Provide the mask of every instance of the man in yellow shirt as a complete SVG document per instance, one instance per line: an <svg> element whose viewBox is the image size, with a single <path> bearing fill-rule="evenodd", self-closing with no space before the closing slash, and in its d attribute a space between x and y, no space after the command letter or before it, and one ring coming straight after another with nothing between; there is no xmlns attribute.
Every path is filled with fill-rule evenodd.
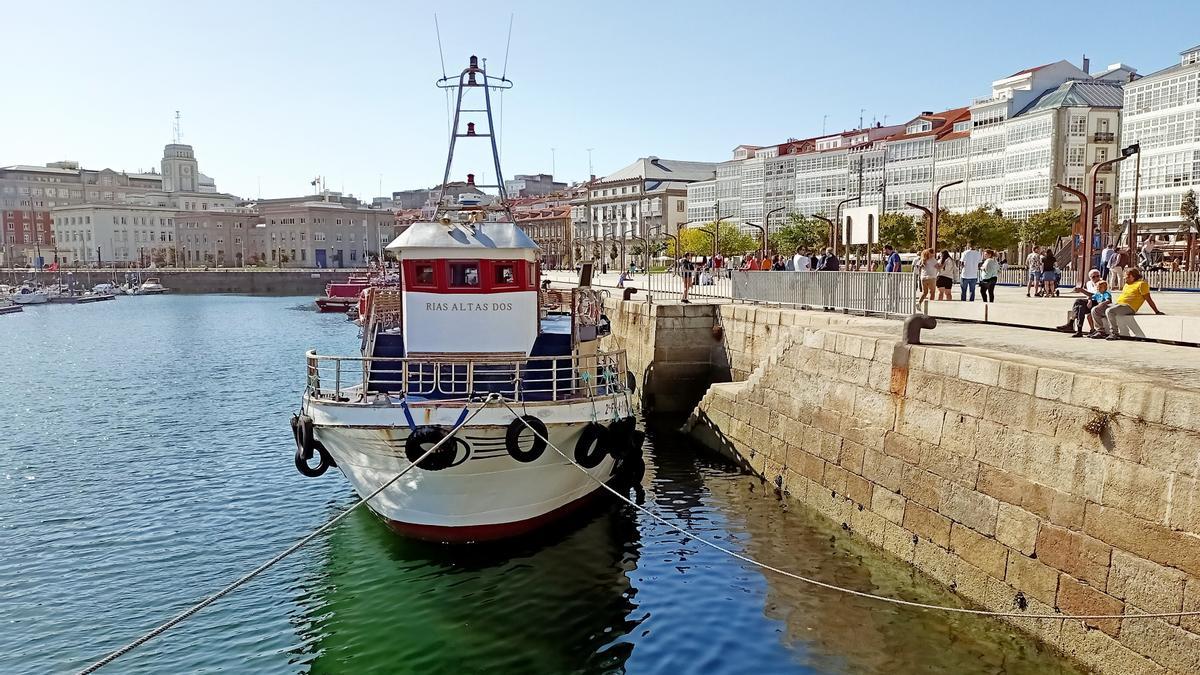
<svg viewBox="0 0 1200 675"><path fill-rule="evenodd" d="M1148 304L1156 315L1165 314L1159 310L1150 294L1149 284L1144 280L1142 272L1135 267L1125 271L1125 284L1119 297L1105 310L1100 306L1092 310L1092 316L1097 330L1089 337L1119 340L1119 330L1115 322L1116 317L1134 315L1143 304Z"/></svg>

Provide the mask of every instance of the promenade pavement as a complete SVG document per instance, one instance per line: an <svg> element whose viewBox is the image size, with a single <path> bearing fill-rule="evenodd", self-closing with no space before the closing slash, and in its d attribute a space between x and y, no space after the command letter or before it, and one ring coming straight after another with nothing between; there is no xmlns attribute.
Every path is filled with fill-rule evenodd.
<svg viewBox="0 0 1200 675"><path fill-rule="evenodd" d="M1114 380L1134 374L1144 376L1147 382L1161 382L1200 390L1200 352L1197 347L1140 340L1110 341L1072 338L1067 334L1051 330L1052 326L1062 324L1076 294L1064 293L1058 298L1025 298L1024 289L1000 286L997 290L997 303L989 303L991 309L1002 306L1027 322L1017 325L975 321L940 321L936 329L924 333L924 342L1000 351L1011 355L1089 364L1099 376L1110 375ZM1153 294L1159 307L1171 317L1200 321L1200 294L1162 292ZM855 320L853 326L865 331L898 336L902 325L896 320L863 317ZM932 315L951 314L953 310L983 311L978 294L975 303L957 301L929 303ZM612 289L616 294L617 273L594 276L593 285ZM577 282L576 273L549 271L545 276L561 284ZM678 294L655 290L655 303L678 302ZM627 286L645 288L645 275L638 275ZM728 302L728 298L710 298L696 296L694 302ZM633 300L645 300L640 291ZM656 277L653 286L663 288Z"/></svg>

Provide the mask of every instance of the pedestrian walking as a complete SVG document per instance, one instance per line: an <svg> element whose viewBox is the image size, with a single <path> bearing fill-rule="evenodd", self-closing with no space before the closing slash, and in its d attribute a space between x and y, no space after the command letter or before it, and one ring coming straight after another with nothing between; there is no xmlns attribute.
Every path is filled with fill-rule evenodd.
<svg viewBox="0 0 1200 675"><path fill-rule="evenodd" d="M983 260L980 268L979 281L981 300L986 303L991 302L995 303L995 289L998 279L1000 264L996 257L996 252L991 249L986 249L983 253Z"/></svg>
<svg viewBox="0 0 1200 675"><path fill-rule="evenodd" d="M1028 255L1025 260L1027 268L1027 297L1031 297L1031 293L1036 292L1041 286L1041 253L1035 247Z"/></svg>
<svg viewBox="0 0 1200 675"><path fill-rule="evenodd" d="M950 255L948 251L942 251L939 257L938 264L938 274L936 283L938 296L937 300L944 300L948 301L952 300L951 289L953 288L958 271L958 267L957 262Z"/></svg>
<svg viewBox="0 0 1200 675"><path fill-rule="evenodd" d="M936 285L936 280L939 273L938 264L934 256L934 252L932 248L927 248L921 252L918 262L919 276L922 293L918 304L927 300L934 300L937 292Z"/></svg>
<svg viewBox="0 0 1200 675"><path fill-rule="evenodd" d="M890 273L896 273L901 271L902 265L902 261L899 254L892 245L889 244L884 246L885 262L884 271Z"/></svg>
<svg viewBox="0 0 1200 675"><path fill-rule="evenodd" d="M973 302L975 298L975 293L979 275L979 270L982 259L980 252L974 249L972 243L968 242L966 249L962 252L960 270L961 277L960 284L960 300Z"/></svg>
<svg viewBox="0 0 1200 675"><path fill-rule="evenodd" d="M1057 293L1057 287L1059 276L1056 259L1051 249L1046 247L1042 256L1041 261L1043 292L1043 297L1054 297Z"/></svg>

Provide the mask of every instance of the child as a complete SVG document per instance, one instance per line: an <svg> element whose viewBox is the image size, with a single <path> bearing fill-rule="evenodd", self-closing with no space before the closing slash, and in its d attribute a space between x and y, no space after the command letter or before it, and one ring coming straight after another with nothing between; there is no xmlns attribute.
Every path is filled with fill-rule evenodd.
<svg viewBox="0 0 1200 675"><path fill-rule="evenodd" d="M1093 308L1098 308L1102 316L1111 304L1113 299L1111 293L1108 289L1108 282L1102 280L1098 282L1096 292L1092 294L1091 299ZM1082 328L1082 320L1078 325L1077 330L1072 337L1083 337ZM1093 336L1097 333L1098 329L1092 332L1089 337Z"/></svg>

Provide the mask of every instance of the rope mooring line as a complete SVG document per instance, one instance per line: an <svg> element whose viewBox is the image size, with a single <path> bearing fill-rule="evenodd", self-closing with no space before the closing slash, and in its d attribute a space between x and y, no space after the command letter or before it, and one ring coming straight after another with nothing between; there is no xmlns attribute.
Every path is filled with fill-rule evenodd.
<svg viewBox="0 0 1200 675"><path fill-rule="evenodd" d="M437 450L491 403L504 400L497 394L490 394L471 414L463 419L432 447L388 481L277 555L245 575L160 625L80 671L80 675L87 675L107 665L194 615L258 576L292 554L341 521L396 482Z"/></svg>
<svg viewBox="0 0 1200 675"><path fill-rule="evenodd" d="M654 520L687 537L694 539L711 548L753 566L814 586L857 597L898 605L929 610L988 617L1002 618L1006 617L1045 620L1107 620L1163 618L1200 616L1200 611L1187 611L1133 614L1098 614L1094 615L1036 614L1021 612L1003 612L937 605L878 595L839 586L808 577L761 562L702 537L679 526L640 505L592 474L559 448L545 435L541 434L512 409L508 401L502 397L498 400L534 434L561 456L599 485L618 498Z"/></svg>

